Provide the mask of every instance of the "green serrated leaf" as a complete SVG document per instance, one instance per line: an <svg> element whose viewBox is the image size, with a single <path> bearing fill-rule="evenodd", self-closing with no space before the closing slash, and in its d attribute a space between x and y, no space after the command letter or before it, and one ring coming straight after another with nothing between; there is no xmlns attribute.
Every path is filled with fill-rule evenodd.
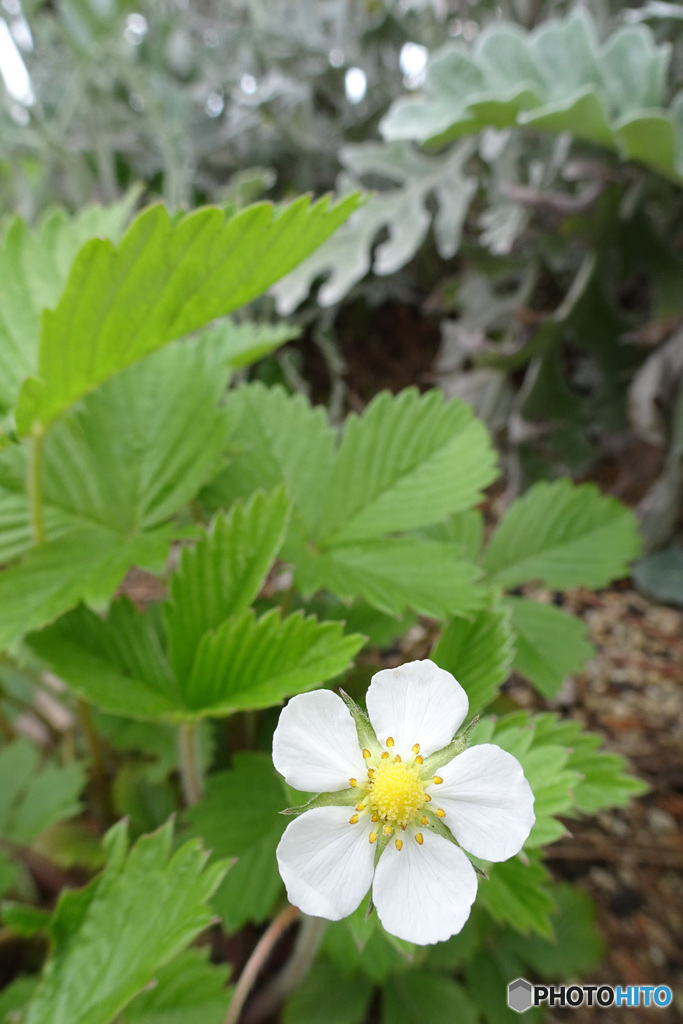
<svg viewBox="0 0 683 1024"><path fill-rule="evenodd" d="M136 365L109 382L61 420L46 440L43 476L44 502L67 515L106 526L118 532L129 534L159 525L191 499L217 466L224 448L230 420L220 405L228 374L215 369L200 348L177 344Z"/></svg>
<svg viewBox="0 0 683 1024"><path fill-rule="evenodd" d="M638 553L639 541L636 522L631 512L616 500L602 495L594 485L573 486L567 479L552 483L540 482L514 503L495 531L485 554L484 566L491 580L509 588L531 580L540 580L550 587L559 589L576 586L599 587L628 573L628 563Z"/></svg>
<svg viewBox="0 0 683 1024"><path fill-rule="evenodd" d="M474 565L462 560L462 543L441 543L417 536L395 537L396 531L418 528L442 520L477 501L485 484L493 478L493 457L487 436L463 402L446 403L436 392L422 397L410 389L397 397L379 396L362 417L352 419L335 456L335 437L321 409L313 409L301 396L289 397L281 390L252 385L236 389L227 405L239 423L231 438L235 453L229 467L204 491L204 498L213 508L249 494L260 484L271 488L283 483L293 504L290 525L280 556L294 564L297 585L307 597L324 588L346 601L359 596L387 615L397 617L407 608L435 617L466 614L482 606L484 594L475 584L478 573Z"/></svg>
<svg viewBox="0 0 683 1024"><path fill-rule="evenodd" d="M85 890L63 892L58 902L52 926L53 948L39 987L27 1010L26 1024L107 1024L155 977L156 973L211 923L212 915L207 903L227 869L221 863L206 868L206 855L194 840L172 853L172 831L170 825L140 840L129 852L123 823L118 825L108 834L108 863L103 873Z"/></svg>
<svg viewBox="0 0 683 1024"><path fill-rule="evenodd" d="M201 346L218 365L226 365L234 369L243 368L263 358L287 342L300 336L301 328L296 325L285 323L272 324L249 321L238 323L229 318L223 322L202 332L200 339Z"/></svg>
<svg viewBox="0 0 683 1024"><path fill-rule="evenodd" d="M203 843L217 856L238 858L216 893L213 902L228 932L236 931L248 921L260 922L268 916L282 891L282 886L275 856L275 849L287 824L287 819L280 814L286 799L281 782L274 770L271 758L265 754L251 752L236 754L232 770L212 775L208 778L206 795L200 803L186 812L191 834L201 838Z"/></svg>
<svg viewBox="0 0 683 1024"><path fill-rule="evenodd" d="M609 807L626 806L633 798L643 795L649 788L646 782L627 773L627 762L619 755L599 749L601 741L599 736L589 733L580 733L574 740L567 766L581 774L581 779L574 791L574 802L576 811L586 814L594 814Z"/></svg>
<svg viewBox="0 0 683 1024"><path fill-rule="evenodd" d="M399 1020L408 1024L423 1024L424 1020L443 1021L457 1020L461 1024L476 1024L478 1018L477 1009L464 987L448 977L434 973L413 970L404 974L392 977L382 991L382 1023L389 1024Z"/></svg>
<svg viewBox="0 0 683 1024"><path fill-rule="evenodd" d="M34 231L18 217L10 222L0 246L0 279L3 283L0 299L0 412L14 406L22 380L34 372L37 364L41 313L55 306L66 283L69 269L78 251L90 237L98 236L117 241L138 195L133 189L123 200L109 207L85 206L71 218L61 208L48 211Z"/></svg>
<svg viewBox="0 0 683 1024"><path fill-rule="evenodd" d="M230 967L212 964L209 959L209 947L201 949L189 949L156 972L150 989L140 993L126 1009L116 1024L223 1024L231 994L225 989Z"/></svg>
<svg viewBox="0 0 683 1024"><path fill-rule="evenodd" d="M109 378L165 344L195 330L256 298L325 240L359 204L357 193L331 207L329 196L312 205L306 196L281 209L267 203L258 203L231 216L212 206L173 219L161 205L149 208L136 218L117 248L106 240L94 239L86 244L75 259L64 293L56 309L44 315L37 376L23 384L16 413L18 430L23 434L45 431L66 409Z"/></svg>
<svg viewBox="0 0 683 1024"><path fill-rule="evenodd" d="M0 915L5 925L11 929L16 934L23 936L31 936L43 932L48 932L51 918L49 912L35 906L8 901L4 901L0 907Z"/></svg>
<svg viewBox="0 0 683 1024"><path fill-rule="evenodd" d="M552 697L557 693L565 677L582 669L587 659L594 654L593 645L586 640L587 628L583 621L554 606L510 596L505 602L511 613L511 625L516 638L515 645L514 667L517 672L529 679L544 696Z"/></svg>
<svg viewBox="0 0 683 1024"><path fill-rule="evenodd" d="M344 635L343 627L337 622L319 623L314 617L304 618L300 612L283 619L275 608L257 620L251 610L225 618L217 625L213 618L199 639L200 620L195 620L198 644L189 674L175 677L165 653L163 632L155 612L139 613L125 597L113 603L106 620L81 607L29 639L30 646L82 697L108 712L139 718L186 720L269 706L343 672L365 640L361 635ZM232 595L244 603L246 593L236 589ZM256 508L266 508L259 498Z"/></svg>
<svg viewBox="0 0 683 1024"><path fill-rule="evenodd" d="M478 1009L485 1024L513 1024L520 1019L518 1013L510 1009L507 1004L507 987L518 975L516 971L518 961L514 963L513 972L504 963L500 950L481 948L468 963L466 967L467 988ZM531 1007L525 1014L524 1021L537 1024L543 1019L543 1011L538 1007ZM526 938L523 943L518 941L520 947L524 946L530 939Z"/></svg>
<svg viewBox="0 0 683 1024"><path fill-rule="evenodd" d="M296 613L282 620L276 608L257 619L251 611L227 620L215 632L206 634L199 646L190 677L186 682L180 681L184 706L193 715L224 715L237 710L263 708L278 703L286 697L309 689L343 672L364 642L363 636L345 635L339 623L319 623L315 618Z"/></svg>
<svg viewBox="0 0 683 1024"><path fill-rule="evenodd" d="M80 811L79 796L85 784L85 774L82 764L75 763L64 767L50 763L40 766L40 754L26 739L17 739L0 750L0 773L3 783L0 793L0 836L18 844L30 843L55 823L75 815Z"/></svg>
<svg viewBox="0 0 683 1024"><path fill-rule="evenodd" d="M481 500L482 490L496 477L495 458L485 427L473 417L470 407L461 401L446 402L438 389L421 396L410 387L395 397L385 392L373 399L361 417L349 416L328 484L317 533L318 541L325 546L353 544L390 533L414 529L438 522L455 513L469 508Z"/></svg>
<svg viewBox="0 0 683 1024"><path fill-rule="evenodd" d="M350 605L337 599L330 592L323 592L319 596L308 601L306 607L312 613L323 619L343 622L349 632L363 633L367 638L370 645L382 648L390 647L398 637L404 635L416 621L416 616L412 614L405 614L400 618L383 613L367 602L359 601Z"/></svg>
<svg viewBox="0 0 683 1024"><path fill-rule="evenodd" d="M126 597L112 604L106 621L84 607L76 609L48 628L31 636L28 641L31 648L65 679L73 690L86 700L107 711L138 718L172 717L181 705L181 698L163 650L161 637L149 615L140 614Z"/></svg>
<svg viewBox="0 0 683 1024"><path fill-rule="evenodd" d="M450 615L468 615L482 607L486 599L486 591L476 584L481 574L474 564L461 560L459 546L411 537L398 538L381 538L360 544L331 547L320 553L301 548L295 559L295 579L300 590L306 596L326 587L343 600L350 600L360 596L388 615L399 617L407 608L434 618L444 618Z"/></svg>
<svg viewBox="0 0 683 1024"><path fill-rule="evenodd" d="M185 814L193 835L201 838L205 846L222 858L240 856L248 853L258 841L272 831L281 835L288 822L280 813L286 799L282 783L268 755L260 752L242 752L235 755L231 770L212 774L207 781L206 793L201 802L188 810Z"/></svg>
<svg viewBox="0 0 683 1024"><path fill-rule="evenodd" d="M375 983L380 984L396 973L404 971L412 965L414 948L408 943L391 936L383 929L375 915L367 917L368 900L364 898L357 911L343 921L330 923L323 938L321 949L334 963L340 973L355 978L360 973Z"/></svg>
<svg viewBox="0 0 683 1024"><path fill-rule="evenodd" d="M37 977L31 976L19 976L0 992L0 1024L13 1024L22 1019L18 1012L24 1010L35 990L38 983Z"/></svg>
<svg viewBox="0 0 683 1024"><path fill-rule="evenodd" d="M513 858L503 863L493 865L487 869L489 879L479 885L478 900L497 922L510 924L515 930L523 934L535 933L547 937L553 937L552 917L555 907L550 888L550 875L537 857L525 864L518 858Z"/></svg>
<svg viewBox="0 0 683 1024"><path fill-rule="evenodd" d="M183 550L178 568L172 575L169 594L165 608L165 621L169 644L169 659L178 680L189 677L198 647L204 633L215 630L225 619L243 613L258 594L284 537L289 511L289 503L285 490L281 487L268 496L257 492L247 504L235 503L228 516L218 515L208 532L194 545Z"/></svg>
<svg viewBox="0 0 683 1024"><path fill-rule="evenodd" d="M125 818L128 822L131 835L136 838L145 833L153 831L161 826L177 809L177 790L168 779L156 780L150 776L146 765L127 761L118 770L112 788L112 800L116 816Z"/></svg>
<svg viewBox="0 0 683 1024"><path fill-rule="evenodd" d="M157 530L123 543L112 531L84 528L80 534L61 538L32 549L21 564L5 570L0 575L0 648L11 645L27 632L38 628L84 600L99 608L106 606L108 600L132 565L153 567L160 572L168 554L173 533L167 529Z"/></svg>
<svg viewBox="0 0 683 1024"><path fill-rule="evenodd" d="M522 943L516 942L515 947L527 964L543 978L551 981L559 977L567 978L584 977L600 965L604 951L604 944L597 925L597 916L594 904L587 893L566 883L560 883L552 886L552 894L558 906L558 912L552 919L555 938L549 941L534 935L530 936Z"/></svg>
<svg viewBox="0 0 683 1024"><path fill-rule="evenodd" d="M484 521L482 513L477 509L467 509L451 516L443 522L431 525L420 531L422 535L430 539L453 544L458 547L461 557L477 563L484 538Z"/></svg>
<svg viewBox="0 0 683 1024"><path fill-rule="evenodd" d="M321 960L315 964L302 983L297 987L285 1006L282 1018L283 1024L363 1024L373 992L372 983L362 975L355 976L352 986L329 960Z"/></svg>
<svg viewBox="0 0 683 1024"><path fill-rule="evenodd" d="M186 345L169 348L119 375L63 417L46 438L42 471L42 496L47 542L39 547L31 547L33 540L26 486L28 446L9 448L0 455L0 506L15 510L9 540L5 537L4 556L13 558L25 553L25 560L0 574L0 647L85 600L99 606L106 603L131 565L163 569L177 526L167 521L192 498L217 466L225 445L229 417L219 403L226 381L226 372L216 370L204 356Z"/></svg>
<svg viewBox="0 0 683 1024"><path fill-rule="evenodd" d="M571 813L574 789L581 779L579 773L567 767L571 750L554 741L553 734L537 737L535 729L536 720L525 711L506 716L494 723L489 719L482 719L472 730L471 743L492 742L506 750L519 760L535 797L534 809L536 820L526 844L527 849L537 848L557 840L566 832L565 826L556 819L555 815Z"/></svg>
<svg viewBox="0 0 683 1024"><path fill-rule="evenodd" d="M431 654L432 659L441 667L452 673L464 688L469 698L469 715L476 714L494 699L500 687L507 677L512 663L514 649L509 610L501 602L493 601L490 605L468 618L455 619L448 623Z"/></svg>
<svg viewBox="0 0 683 1024"><path fill-rule="evenodd" d="M290 396L280 387L270 389L259 383L238 387L228 395L227 408L236 421L236 427L230 435L231 463L205 490L204 496L212 507L229 507L236 498L247 498L260 487L269 490L284 484L293 503L289 535L306 538L315 534L334 454L335 436L321 407L312 407L302 395Z"/></svg>

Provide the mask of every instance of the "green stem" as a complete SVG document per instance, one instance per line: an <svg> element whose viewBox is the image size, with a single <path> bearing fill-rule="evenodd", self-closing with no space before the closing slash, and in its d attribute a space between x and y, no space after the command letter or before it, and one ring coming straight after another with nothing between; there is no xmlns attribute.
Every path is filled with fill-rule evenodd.
<svg viewBox="0 0 683 1024"><path fill-rule="evenodd" d="M246 1018L246 1024L257 1024L261 1021L272 1016L293 989L299 985L308 973L313 964L328 923L325 919L301 914L302 922L291 957L279 975L275 977L254 1002Z"/></svg>
<svg viewBox="0 0 683 1024"><path fill-rule="evenodd" d="M300 914L298 908L288 905L271 923L260 939L253 951L242 972L233 993L224 1024L237 1024L243 1007L256 980L262 968L280 937Z"/></svg>
<svg viewBox="0 0 683 1024"><path fill-rule="evenodd" d="M288 589L283 592L279 605L281 617L285 618L289 613L296 591L294 583L292 583Z"/></svg>
<svg viewBox="0 0 683 1024"><path fill-rule="evenodd" d="M30 454L29 467L28 492L31 517L33 527L34 541L36 545L42 545L46 539L44 523L42 486L43 449L45 437L45 433L41 432L34 436Z"/></svg>
<svg viewBox="0 0 683 1024"><path fill-rule="evenodd" d="M180 748L180 770L185 800L188 806L192 806L199 802L203 795L203 776L200 753L198 732L199 724L193 721L181 723L179 736Z"/></svg>
<svg viewBox="0 0 683 1024"><path fill-rule="evenodd" d="M97 796L101 815L105 825L108 826L114 821L115 817L102 745L94 723L89 705L80 698L77 703L79 717L90 755L93 783Z"/></svg>

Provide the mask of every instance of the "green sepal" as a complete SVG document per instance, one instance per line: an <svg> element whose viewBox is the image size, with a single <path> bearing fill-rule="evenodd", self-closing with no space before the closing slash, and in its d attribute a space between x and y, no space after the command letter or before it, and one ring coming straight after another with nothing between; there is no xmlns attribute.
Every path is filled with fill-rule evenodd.
<svg viewBox="0 0 683 1024"><path fill-rule="evenodd" d="M353 806L359 802L358 789L354 787L350 787L347 789L334 792L318 794L311 799L307 803L290 808L283 809L279 814L297 816L307 811L318 807L331 806Z"/></svg>
<svg viewBox="0 0 683 1024"><path fill-rule="evenodd" d="M428 818L429 824L425 826L454 845L460 848L460 845L442 819L437 816L429 807L424 807L422 813Z"/></svg>
<svg viewBox="0 0 683 1024"><path fill-rule="evenodd" d="M462 849L459 843L443 820L434 813L431 809L426 807L422 811L428 819L429 824L424 826L442 837L458 848ZM477 875L488 881L489 877L487 873L468 857Z"/></svg>
<svg viewBox="0 0 683 1024"><path fill-rule="evenodd" d="M340 688L339 692L342 698L353 718L361 748L369 749L372 755L379 756L383 749L377 738L368 716L345 691Z"/></svg>
<svg viewBox="0 0 683 1024"><path fill-rule="evenodd" d="M420 769L420 777L423 779L433 776L436 771L451 761L455 757L463 752L469 745L469 739L471 731L479 720L479 716L476 716L467 727L463 733L453 739L447 746L427 757L424 761Z"/></svg>
<svg viewBox="0 0 683 1024"><path fill-rule="evenodd" d="M393 834L391 835L385 835L379 822L376 823L379 830L377 837L375 849L374 867L376 869L380 858L386 847L392 838L394 838ZM395 837L400 839L400 836Z"/></svg>

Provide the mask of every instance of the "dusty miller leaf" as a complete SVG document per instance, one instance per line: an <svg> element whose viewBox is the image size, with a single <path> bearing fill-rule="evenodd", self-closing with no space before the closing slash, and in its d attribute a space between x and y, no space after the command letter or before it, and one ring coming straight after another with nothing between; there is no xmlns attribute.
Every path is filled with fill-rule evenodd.
<svg viewBox="0 0 683 1024"><path fill-rule="evenodd" d="M340 160L349 173L341 178L340 189L345 191L358 186L364 178L379 176L396 184L395 188L372 195L364 207L355 212L335 236L271 289L281 315L288 315L304 300L316 278L326 274L326 279L318 294L318 302L323 306L333 305L341 300L355 284L371 270L378 275L392 274L409 262L423 243L432 222L438 250L442 258L450 258L458 250L464 220L477 187L476 179L464 175L463 166L473 151L469 143L445 156L429 157L405 143L399 142L384 146L375 142L343 146L340 152ZM373 245L379 233L386 228L390 237L379 244L373 254ZM428 200L433 195L438 206L435 216L429 209Z"/></svg>
<svg viewBox="0 0 683 1024"><path fill-rule="evenodd" d="M436 146L486 128L530 127L556 133L568 132L618 152L624 159L634 159L679 182L683 176L680 152L682 101L679 93L669 109L663 109L665 79L671 52L669 44L657 45L648 27L620 27L603 46L599 45L594 19L584 7L570 12L564 19L548 19L530 33L508 23L494 23L483 30L468 54L452 43L436 53L428 64L423 95L397 99L379 127L388 142L408 139Z"/></svg>

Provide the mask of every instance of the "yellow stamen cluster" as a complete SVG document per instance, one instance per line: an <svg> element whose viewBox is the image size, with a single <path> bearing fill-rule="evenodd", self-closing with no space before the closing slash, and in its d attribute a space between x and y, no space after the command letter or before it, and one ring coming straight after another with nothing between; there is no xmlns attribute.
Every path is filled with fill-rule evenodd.
<svg viewBox="0 0 683 1024"><path fill-rule="evenodd" d="M370 804L381 820L405 828L412 820L424 803L424 789L423 784L416 770L407 764L395 761L382 766L375 775L369 787Z"/></svg>
<svg viewBox="0 0 683 1024"><path fill-rule="evenodd" d="M424 781L420 775L420 767L423 763L419 744L413 744L411 755L405 762L397 752L392 758L390 752L395 745L394 737L388 737L379 756L364 748L361 753L367 764L367 781L349 780L352 787L358 787L361 800L354 806L355 813L349 818L350 824L357 824L366 812L377 829L369 833L369 843L375 843L380 835L387 838L399 829L404 830L410 825L419 822L423 826L429 826L430 820L423 811L432 798L425 792L424 785L430 783L439 784L442 780L438 775ZM403 839L395 838L394 843L399 852L403 847ZM413 837L420 846L423 842L423 835L419 832ZM439 808L436 813L440 817L444 817L444 811Z"/></svg>

